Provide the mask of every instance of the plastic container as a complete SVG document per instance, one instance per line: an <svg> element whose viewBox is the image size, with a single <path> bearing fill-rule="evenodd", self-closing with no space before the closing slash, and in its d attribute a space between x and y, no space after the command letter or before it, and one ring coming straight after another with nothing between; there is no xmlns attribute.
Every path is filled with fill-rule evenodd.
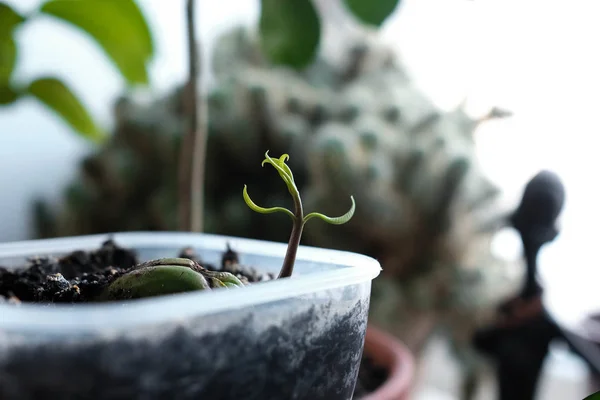
<svg viewBox="0 0 600 400"><path fill-rule="evenodd" d="M378 262L366 256L332 250L300 247L293 278L260 283L240 289L188 293L117 303L44 306L31 304L13 305L0 304L0 399L76 398L97 399L234 399L238 400L351 399L359 368L367 323L371 283L381 270ZM122 233L111 236L119 245L135 249L142 260L175 256L182 247L193 246L206 262L218 262L228 242L240 255L241 263L266 271L278 271L286 248L284 244L210 235L179 233ZM78 237L0 244L0 266L21 266L27 257L37 255L59 255L75 250L93 250L108 238L108 234Z"/></svg>

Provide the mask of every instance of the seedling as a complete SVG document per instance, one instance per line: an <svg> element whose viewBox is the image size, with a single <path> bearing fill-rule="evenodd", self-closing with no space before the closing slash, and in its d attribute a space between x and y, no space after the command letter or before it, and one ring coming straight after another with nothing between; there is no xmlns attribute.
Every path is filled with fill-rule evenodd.
<svg viewBox="0 0 600 400"><path fill-rule="evenodd" d="M209 271L190 259L182 258L166 258L151 261L137 265L134 269L114 280L104 291L101 295L100 300L122 300L156 296L174 293L201 290L209 290L217 288L230 288L241 287L245 285L231 273ZM345 214L339 217L329 217L323 214L314 212L304 215L303 206L299 192L295 184L292 172L285 162L289 158L288 154L284 154L279 158L271 158L266 151L262 166L269 164L275 168L285 183L294 201L294 212L282 207L263 208L257 205L249 198L246 184L243 190L243 197L246 203L252 210L264 214L282 212L291 217L293 223L292 230L283 264L278 278L290 277L293 271L294 265L304 226L306 222L315 217L319 218L331 224L338 225L348 222L353 216L355 209L355 202L353 196L349 196L352 203L350 210Z"/></svg>
<svg viewBox="0 0 600 400"><path fill-rule="evenodd" d="M288 246L281 270L279 274L278 278L291 277L293 270L297 252L301 239L304 226L306 222L315 217L319 218L331 224L340 225L349 221L353 216L355 209L355 202L353 196L350 196L352 204L350 210L345 214L339 217L329 217L323 214L314 212L304 215L304 212L300 194L295 184L293 174L289 167L284 162L289 159L289 154L283 154L279 159L270 157L267 151L261 165L270 164L275 168L285 183L294 201L294 212L282 207L276 207L266 208L256 205L251 199L248 194L246 185L244 185L243 196L246 203L253 211L264 214L268 214L278 212L282 212L288 215L292 220L293 224Z"/></svg>

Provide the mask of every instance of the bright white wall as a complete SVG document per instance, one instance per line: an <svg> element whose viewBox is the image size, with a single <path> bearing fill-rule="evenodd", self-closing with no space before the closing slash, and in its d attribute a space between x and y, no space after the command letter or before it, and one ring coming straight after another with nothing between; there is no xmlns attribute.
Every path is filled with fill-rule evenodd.
<svg viewBox="0 0 600 400"><path fill-rule="evenodd" d="M418 82L440 105L451 107L468 95L470 108L478 113L495 104L511 109L516 115L509 120L491 123L479 130L478 139L483 166L505 190L505 200L511 204L518 198L525 182L541 168L552 168L564 178L568 193L567 206L563 216L563 235L544 253L545 275L560 280L567 277L564 268L593 268L594 260L590 253L600 215L592 192L599 164L595 137L600 127L600 122L595 114L600 90L600 57L595 56L599 34L600 3L587 0L556 1L528 0L404 0L399 13L389 20L383 30L384 37L399 48ZM0 187L4 188L0 202L0 241L23 239L30 235L29 202L33 194L55 199L73 174L77 161L87 149L62 123L33 102L24 101L13 107L0 109ZM123 90L123 83L99 50L93 47L85 37L71 34L70 28L49 19L41 19L19 32L20 49L19 70L24 78L51 72L65 79L81 96L97 118L109 126L111 102ZM151 69L152 83L157 91L164 91L186 78L184 0L139 0L156 34L158 55ZM198 18L205 44L233 23L254 21L258 13L258 0L199 0ZM7 0L10 4L26 12L41 0ZM515 247L509 236L503 248Z"/></svg>

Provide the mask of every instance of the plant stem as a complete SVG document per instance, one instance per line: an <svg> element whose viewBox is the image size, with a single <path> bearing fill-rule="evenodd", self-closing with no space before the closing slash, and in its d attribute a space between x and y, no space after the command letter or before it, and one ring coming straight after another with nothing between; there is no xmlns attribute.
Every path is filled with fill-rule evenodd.
<svg viewBox="0 0 600 400"><path fill-rule="evenodd" d="M293 226L283 264L278 278L290 277L292 274L295 262L297 251L300 244L304 223L303 219L304 217L302 204L298 194L298 197L294 196L294 201L295 209L294 214L295 218L293 224Z"/></svg>
<svg viewBox="0 0 600 400"><path fill-rule="evenodd" d="M189 128L181 143L179 177L179 226L182 231L202 232L204 227L203 211L204 207L204 186L206 143L206 131L207 119L206 106L202 100L198 101L198 95L200 88L198 81L201 73L200 44L196 38L195 13L195 0L187 0L186 10L189 60L189 74L187 86L187 109L189 121Z"/></svg>

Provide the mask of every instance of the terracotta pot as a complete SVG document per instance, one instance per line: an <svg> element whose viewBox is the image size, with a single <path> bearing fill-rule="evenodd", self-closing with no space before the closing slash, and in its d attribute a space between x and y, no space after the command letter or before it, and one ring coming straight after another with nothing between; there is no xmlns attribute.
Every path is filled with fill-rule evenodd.
<svg viewBox="0 0 600 400"><path fill-rule="evenodd" d="M390 334L384 332L374 326L368 325L366 335L364 349L364 353L371 357L376 364L388 369L389 376L386 382L375 391L361 398L361 400L408 400L412 386L414 376L415 366L413 355L405 345L398 339Z"/></svg>

